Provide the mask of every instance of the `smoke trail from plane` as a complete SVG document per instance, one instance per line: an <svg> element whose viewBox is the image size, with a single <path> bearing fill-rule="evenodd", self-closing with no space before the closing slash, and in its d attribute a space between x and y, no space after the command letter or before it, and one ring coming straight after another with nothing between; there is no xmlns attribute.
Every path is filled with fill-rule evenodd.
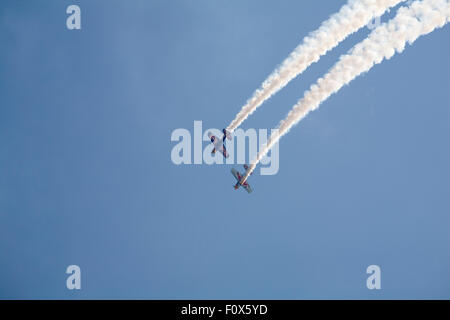
<svg viewBox="0 0 450 320"><path fill-rule="evenodd" d="M374 18L380 16L387 10L406 0L349 0L347 4L342 7L339 12L335 13L327 20L315 31L309 34L302 42L263 83L259 89L255 91L253 95L242 108L241 110L227 128L228 132L233 132L251 114L265 101L281 89L313 63L318 61L320 57L335 47L346 38L350 35L366 25Z"/></svg>
<svg viewBox="0 0 450 320"><path fill-rule="evenodd" d="M364 40L352 48L349 53L341 56L339 60L325 76L321 78L305 92L304 97L294 106L285 119L279 123L278 130L274 132L260 151L244 177L244 182L261 159L265 156L275 143L310 112L318 108L320 104L362 73L369 71L373 66L391 58L396 52L400 53L404 50L406 43L412 44L418 37L430 33L437 28L443 27L450 19L450 0L423 0L413 2L410 6L400 8L394 18L378 27Z"/></svg>

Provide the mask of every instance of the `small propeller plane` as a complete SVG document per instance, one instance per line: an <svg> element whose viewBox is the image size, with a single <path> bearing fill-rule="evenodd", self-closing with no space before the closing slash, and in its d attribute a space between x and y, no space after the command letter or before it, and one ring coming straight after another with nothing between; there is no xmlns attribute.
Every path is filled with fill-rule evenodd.
<svg viewBox="0 0 450 320"><path fill-rule="evenodd" d="M242 182L243 179L246 173L242 174L233 168L231 170L232 175L236 178L237 182L234 186L235 189L237 189L241 186L249 193L253 192L250 186L247 182L247 181ZM248 168L248 165L244 164L244 167L247 172ZM251 174L253 174L252 172Z"/></svg>
<svg viewBox="0 0 450 320"><path fill-rule="evenodd" d="M208 135L214 147L211 153L214 154L217 150L222 153L225 158L226 158L230 157L226 150L225 144L225 140L226 138L230 140L231 140L231 134L228 130L224 129L221 131L223 132L223 136L220 140L209 132Z"/></svg>

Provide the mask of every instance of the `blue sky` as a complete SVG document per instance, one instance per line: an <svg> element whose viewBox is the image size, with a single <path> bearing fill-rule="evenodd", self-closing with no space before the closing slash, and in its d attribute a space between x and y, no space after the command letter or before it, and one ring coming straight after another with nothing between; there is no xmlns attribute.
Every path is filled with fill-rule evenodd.
<svg viewBox="0 0 450 320"><path fill-rule="evenodd" d="M174 165L170 159L172 131L178 128L193 130L194 119L203 121L203 128L226 126L261 82L303 38L345 2L294 1L152 0L41 1L7 0L0 4L0 265L0 298L38 299L49 298L74 299L117 298L157 299L178 298L339 299L450 298L450 209L448 127L450 119L449 55L448 26L419 39L413 46L349 84L293 129L280 143L280 170L276 176L251 176L252 194L234 190L230 166ZM243 124L243 128L273 128L318 77L324 74L350 48L370 33L366 27L350 37L271 99ZM78 3L82 12L82 30L66 30L66 7ZM81 266L82 290L67 291L65 269L72 264ZM366 267L373 264L381 266L381 290L366 289ZM386 22L395 10L381 19Z"/></svg>

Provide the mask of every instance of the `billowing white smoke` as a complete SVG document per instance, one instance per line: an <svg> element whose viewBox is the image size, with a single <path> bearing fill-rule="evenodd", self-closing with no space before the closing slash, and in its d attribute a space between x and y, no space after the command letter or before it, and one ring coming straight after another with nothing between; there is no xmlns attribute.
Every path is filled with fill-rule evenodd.
<svg viewBox="0 0 450 320"><path fill-rule="evenodd" d="M388 9L405 0L349 0L347 4L342 7L339 12L334 14L319 27L319 29L313 32L303 40L303 41L277 69L264 81L260 89L256 90L252 97L250 98L227 128L228 131L233 132L251 114L265 101L285 86L293 79L300 74L313 63L318 61L320 57L335 47L347 37L366 25L374 18L380 16Z"/></svg>
<svg viewBox="0 0 450 320"><path fill-rule="evenodd" d="M368 71L376 64L380 63L385 59L389 59L397 52L401 53L404 49L407 41L411 45L417 38L445 25L450 19L450 0L425 0L413 2L409 7L401 7L393 19L377 28L364 40L351 49L349 53L342 56L332 69L306 92L304 96L293 108L284 120L279 123L278 130L269 139L266 145L264 145L251 165L244 178L244 182L250 173L255 169L256 165L267 153L275 143L310 112L318 108L321 103L338 90L361 74Z"/></svg>

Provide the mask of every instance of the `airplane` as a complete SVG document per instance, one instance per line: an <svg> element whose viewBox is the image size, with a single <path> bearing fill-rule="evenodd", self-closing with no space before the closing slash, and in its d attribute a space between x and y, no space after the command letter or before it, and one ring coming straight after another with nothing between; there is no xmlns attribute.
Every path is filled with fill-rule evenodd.
<svg viewBox="0 0 450 320"><path fill-rule="evenodd" d="M226 138L230 140L231 140L231 134L228 130L224 129L221 131L223 132L223 136L221 140L217 139L217 137L213 135L209 132L208 135L214 147L211 153L214 154L217 150L222 153L225 158L226 158L230 157L226 150L225 144L225 140Z"/></svg>
<svg viewBox="0 0 450 320"><path fill-rule="evenodd" d="M231 170L232 175L236 178L237 182L234 186L235 189L237 189L241 186L249 193L253 192L250 186L247 182L248 181L241 182L245 175L246 174L242 174L233 168ZM249 167L245 164L244 163L244 167L246 171L247 171ZM250 173L253 174L253 173L254 172Z"/></svg>

